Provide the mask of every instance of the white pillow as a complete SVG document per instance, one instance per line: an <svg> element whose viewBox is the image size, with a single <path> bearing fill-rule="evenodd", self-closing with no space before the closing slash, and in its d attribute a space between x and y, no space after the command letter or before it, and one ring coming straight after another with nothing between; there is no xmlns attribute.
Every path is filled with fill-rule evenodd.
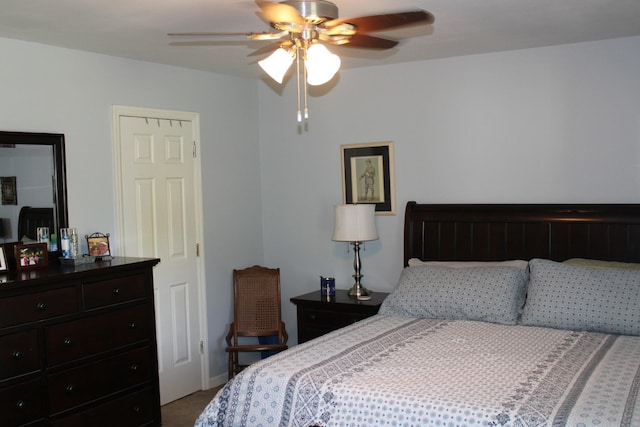
<svg viewBox="0 0 640 427"><path fill-rule="evenodd" d="M441 266L419 266L404 268L395 290L384 301L378 313L424 318L437 318L453 320L475 320L506 324L516 324L519 311L524 301L524 290L527 280L527 271L513 267L483 267L453 268Z"/></svg>
<svg viewBox="0 0 640 427"><path fill-rule="evenodd" d="M570 265L541 259L530 260L530 279L526 303L523 311L521 323L525 325L541 326L573 330L583 330L615 334L640 335L640 270L608 268L594 268Z"/></svg>

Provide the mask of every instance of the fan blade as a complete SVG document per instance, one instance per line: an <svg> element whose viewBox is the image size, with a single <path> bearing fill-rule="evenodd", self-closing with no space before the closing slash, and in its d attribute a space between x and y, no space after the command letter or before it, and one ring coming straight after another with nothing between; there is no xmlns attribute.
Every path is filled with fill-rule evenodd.
<svg viewBox="0 0 640 427"><path fill-rule="evenodd" d="M232 32L186 32L182 33L168 33L167 36L175 36L180 37L184 36L189 37L206 37L227 36L249 36L255 34L271 34L266 32L262 33L254 33Z"/></svg>
<svg viewBox="0 0 640 427"><path fill-rule="evenodd" d="M293 43L289 41L285 41L287 42L277 43L273 43L256 50L249 54L248 56L253 56L260 55L273 52L274 51L281 47L286 49L292 47Z"/></svg>
<svg viewBox="0 0 640 427"><path fill-rule="evenodd" d="M337 39L335 42L330 39L325 41L330 43L346 47L380 50L384 50L394 48L398 43L398 41L377 37L376 37L358 33L345 40Z"/></svg>
<svg viewBox="0 0 640 427"><path fill-rule="evenodd" d="M277 23L304 25L305 21L304 19L293 6L261 0L256 0L256 4L261 8L263 17L264 19L272 24Z"/></svg>
<svg viewBox="0 0 640 427"><path fill-rule="evenodd" d="M277 40L282 38L288 35L288 32L282 31L283 32L275 33L264 32L258 33L250 32L246 33L236 32L200 32L178 33L168 33L168 36L187 37L235 37L242 36L252 40Z"/></svg>
<svg viewBox="0 0 640 427"><path fill-rule="evenodd" d="M198 40L200 41L182 41L170 42L169 45L172 46L214 46L219 44L221 42L218 42L211 40L206 41L202 40Z"/></svg>
<svg viewBox="0 0 640 427"><path fill-rule="evenodd" d="M336 19L325 22L322 26L329 29L338 25L346 23L354 25L359 33L373 32L391 29L405 26L421 24L430 24L434 22L435 18L431 13L423 10L386 14Z"/></svg>

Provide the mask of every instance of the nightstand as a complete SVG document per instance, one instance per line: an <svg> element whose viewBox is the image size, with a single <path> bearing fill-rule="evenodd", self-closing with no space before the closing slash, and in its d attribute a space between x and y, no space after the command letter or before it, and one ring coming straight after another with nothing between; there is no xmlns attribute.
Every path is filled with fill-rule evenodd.
<svg viewBox="0 0 640 427"><path fill-rule="evenodd" d="M348 290L336 290L335 296L330 297L322 296L320 290L289 299L297 308L298 343L302 343L376 314L383 301L389 294L381 292L373 292L369 301L360 301L348 295Z"/></svg>

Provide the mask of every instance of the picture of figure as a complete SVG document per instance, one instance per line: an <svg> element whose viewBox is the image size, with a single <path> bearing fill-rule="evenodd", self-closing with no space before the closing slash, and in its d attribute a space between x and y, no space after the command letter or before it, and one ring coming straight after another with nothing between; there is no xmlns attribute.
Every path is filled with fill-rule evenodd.
<svg viewBox="0 0 640 427"><path fill-rule="evenodd" d="M366 166L359 179L364 181L364 193L360 199L361 201L374 200L375 198L375 188L374 186L376 171L372 164L371 159L366 159ZM369 191L372 194L368 200Z"/></svg>
<svg viewBox="0 0 640 427"><path fill-rule="evenodd" d="M351 157L353 174L351 178L352 179L354 203L379 203L384 201L384 197L383 178L380 174L382 170L382 156L364 156L362 157Z"/></svg>
<svg viewBox="0 0 640 427"><path fill-rule="evenodd" d="M16 181L16 177L1 177L0 181L2 189L2 205L17 205L17 196Z"/></svg>

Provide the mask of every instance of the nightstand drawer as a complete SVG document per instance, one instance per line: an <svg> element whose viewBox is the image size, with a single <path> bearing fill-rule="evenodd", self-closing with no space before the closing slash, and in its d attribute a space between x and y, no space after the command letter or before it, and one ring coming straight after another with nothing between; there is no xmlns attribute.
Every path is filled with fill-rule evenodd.
<svg viewBox="0 0 640 427"><path fill-rule="evenodd" d="M371 313L338 313L331 311L307 309L300 310L304 323L314 324L313 325L318 328L323 328L330 330L334 330L353 323L371 316Z"/></svg>

